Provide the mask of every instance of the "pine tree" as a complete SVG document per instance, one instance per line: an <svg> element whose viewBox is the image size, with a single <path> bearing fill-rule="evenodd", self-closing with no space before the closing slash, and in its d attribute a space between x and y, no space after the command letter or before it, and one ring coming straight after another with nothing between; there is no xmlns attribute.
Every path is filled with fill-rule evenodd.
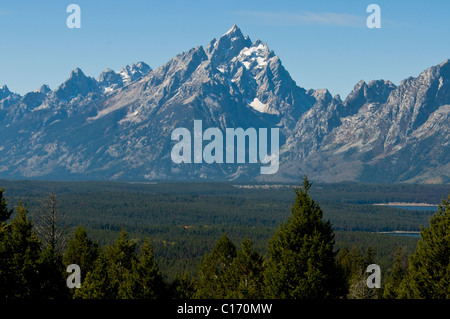
<svg viewBox="0 0 450 319"><path fill-rule="evenodd" d="M104 253L100 251L96 259L92 270L88 272L80 288L75 290L74 298L89 299L107 299L130 298L127 292L131 275L133 264L138 260L136 252L136 243L132 242L127 232L123 228L118 237L112 246L107 246ZM80 242L85 242L83 231L80 231L79 237L81 237ZM85 258L90 258L88 253Z"/></svg>
<svg viewBox="0 0 450 319"><path fill-rule="evenodd" d="M375 262L375 254L374 250L372 246L370 246L366 248L366 251L363 260L363 267L364 271L370 264L374 264Z"/></svg>
<svg viewBox="0 0 450 319"><path fill-rule="evenodd" d="M395 253L395 257L392 272L387 281L383 293L383 298L390 299L394 299L399 298L400 294L400 290L402 285L402 283L405 278L407 274L408 264L408 257L403 247L399 246Z"/></svg>
<svg viewBox="0 0 450 319"><path fill-rule="evenodd" d="M194 278L184 271L183 275L178 274L174 281L170 284L170 293L172 298L179 299L189 299L193 298L196 292L197 288L197 284Z"/></svg>
<svg viewBox="0 0 450 319"><path fill-rule="evenodd" d="M132 271L127 273L126 277L122 286L120 297L130 299L157 299L165 296L166 290L164 279L159 270L159 268L154 258L153 248L149 239L146 239L141 248L141 255L139 261L133 261Z"/></svg>
<svg viewBox="0 0 450 319"><path fill-rule="evenodd" d="M55 252L51 246L48 246L41 254L38 264L38 269L40 281L40 298L47 299L63 299L70 298L70 291L66 283L66 278L67 276L66 269L63 264L61 255Z"/></svg>
<svg viewBox="0 0 450 319"><path fill-rule="evenodd" d="M92 270L86 274L86 277L83 282L80 288L75 288L74 299L117 299L117 291L115 291L110 279L109 267L105 257L103 253L100 253L93 266Z"/></svg>
<svg viewBox="0 0 450 319"><path fill-rule="evenodd" d="M3 197L4 189L5 188L1 188L0 191L0 225L8 220L13 212L13 209L8 209L7 206L7 202L5 198Z"/></svg>
<svg viewBox="0 0 450 319"><path fill-rule="evenodd" d="M118 237L112 246L107 246L105 249L105 254L106 260L109 266L109 276L113 291L117 294L118 298L126 298L127 281L131 275L133 263L136 262L138 257L136 251L136 243L131 240L128 233L123 228Z"/></svg>
<svg viewBox="0 0 450 319"><path fill-rule="evenodd" d="M10 274L11 278L12 286L8 288L10 297L15 298L37 298L41 297L40 291L40 280L38 270L38 265L40 257L40 243L36 234L33 230L33 225L28 216L28 211L21 202L17 208L17 214L10 224L10 234L9 243L12 254L10 262L11 270Z"/></svg>
<svg viewBox="0 0 450 319"><path fill-rule="evenodd" d="M2 188L0 191L0 300L8 299L12 297L10 288L13 284L14 278L12 273L13 269L12 259L13 253L11 243L11 228L9 224L5 224L10 217L13 211L12 209L8 209L6 200L3 196L4 189Z"/></svg>
<svg viewBox="0 0 450 319"><path fill-rule="evenodd" d="M416 250L410 259L409 274L407 278L407 287L404 287L403 297L418 299L450 299L450 193L447 200L443 200L439 206L437 211L430 219L429 227L422 227L421 232L421 237Z"/></svg>
<svg viewBox="0 0 450 319"><path fill-rule="evenodd" d="M96 259L97 259L100 254L100 248L98 244L90 239L88 237L86 230L84 226L79 225L76 229L72 237L67 244L67 248L64 255L63 262L65 266L72 264L76 264L80 267L82 274L82 281L83 279L83 274L86 274L92 270Z"/></svg>
<svg viewBox="0 0 450 319"><path fill-rule="evenodd" d="M338 266L341 270L344 278L345 284L345 296L349 293L350 288L354 282L358 280L362 272L363 266L363 257L361 256L357 247L353 246L349 251L347 247L343 247L339 252L337 256L337 262Z"/></svg>
<svg viewBox="0 0 450 319"><path fill-rule="evenodd" d="M305 176L302 188L297 188L295 201L291 209L291 214L286 222L281 225L269 242L269 258L265 276L266 287L269 298L291 299L295 298L314 299L335 298L344 293L340 290L344 287L343 277L335 261L336 254L334 250L334 235L331 222L322 220L323 213L319 206L311 199L308 192L311 185Z"/></svg>
<svg viewBox="0 0 450 319"><path fill-rule="evenodd" d="M230 282L232 288L228 297L236 299L254 299L263 298L264 296L263 269L264 271L263 262L263 257L253 248L253 244L250 239L246 238L242 243L241 251L239 250L231 265L229 270Z"/></svg>
<svg viewBox="0 0 450 319"><path fill-rule="evenodd" d="M199 268L199 276L198 289L196 295L197 298L214 299L221 299L226 297L230 293L229 270L231 265L236 255L236 248L235 246L226 235L223 235L216 244L210 254L206 255Z"/></svg>

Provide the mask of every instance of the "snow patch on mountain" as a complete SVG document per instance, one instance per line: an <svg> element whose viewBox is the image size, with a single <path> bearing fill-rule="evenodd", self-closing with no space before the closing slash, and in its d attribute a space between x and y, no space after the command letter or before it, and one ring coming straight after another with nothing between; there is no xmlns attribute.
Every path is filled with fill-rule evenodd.
<svg viewBox="0 0 450 319"><path fill-rule="evenodd" d="M256 96L249 104L252 108L261 113L265 113L267 109L267 104L262 103Z"/></svg>

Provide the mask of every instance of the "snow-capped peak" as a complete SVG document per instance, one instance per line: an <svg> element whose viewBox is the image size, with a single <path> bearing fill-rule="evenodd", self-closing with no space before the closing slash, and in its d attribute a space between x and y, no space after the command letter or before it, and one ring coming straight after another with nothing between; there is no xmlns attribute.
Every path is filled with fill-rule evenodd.
<svg viewBox="0 0 450 319"><path fill-rule="evenodd" d="M240 29L239 28L235 23L224 35L228 35L233 34L240 33L242 34Z"/></svg>
<svg viewBox="0 0 450 319"><path fill-rule="evenodd" d="M130 66L128 65L122 68L122 69L119 73L121 76L124 83L127 84L131 82L139 79L143 77L149 73L152 70L150 66L143 62L139 62L135 64L133 64Z"/></svg>
<svg viewBox="0 0 450 319"><path fill-rule="evenodd" d="M235 24L231 29L216 41L212 40L206 49L207 56L213 63L217 65L226 64L234 57L239 54L239 52L244 48L249 47L253 44L248 36L244 36L239 28Z"/></svg>
<svg viewBox="0 0 450 319"><path fill-rule="evenodd" d="M255 68L260 69L266 67L275 56L268 48L267 44L258 40L249 47L242 49L238 56L237 55L237 60L241 62L245 67L247 69Z"/></svg>

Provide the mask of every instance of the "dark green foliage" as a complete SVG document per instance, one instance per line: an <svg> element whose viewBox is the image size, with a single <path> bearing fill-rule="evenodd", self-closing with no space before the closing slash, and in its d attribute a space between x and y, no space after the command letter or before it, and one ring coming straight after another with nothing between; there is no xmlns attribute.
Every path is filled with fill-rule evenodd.
<svg viewBox="0 0 450 319"><path fill-rule="evenodd" d="M339 252L337 256L337 264L340 269L341 270L345 280L345 294L348 294L351 285L356 279L360 277L363 267L363 257L361 256L357 247L353 246L350 251L347 247L342 248Z"/></svg>
<svg viewBox="0 0 450 319"><path fill-rule="evenodd" d="M3 196L4 190L4 188L1 188L0 191L0 224L7 221L10 217L13 212L13 209L8 209L6 200Z"/></svg>
<svg viewBox="0 0 450 319"><path fill-rule="evenodd" d="M311 199L308 193L311 185L305 176L303 187L295 189L296 197L291 210L291 215L285 223L281 224L269 243L269 251L270 257L268 261L266 275L266 289L270 298L278 298L289 299L293 298L310 299L336 298L340 296L343 282L340 271L335 263L334 234L330 221L323 221L323 213L319 206Z"/></svg>
<svg viewBox="0 0 450 319"><path fill-rule="evenodd" d="M141 248L141 253L139 261L135 260L132 261L132 268L131 272L127 272L124 279L125 285L121 292L121 297L129 299L158 299L164 297L166 294L166 285L154 258L153 248L149 240L147 238Z"/></svg>
<svg viewBox="0 0 450 319"><path fill-rule="evenodd" d="M81 268L82 274L86 274L93 269L94 263L100 254L100 248L98 244L90 239L87 234L86 230L84 226L79 225L74 232L72 237L67 244L67 248L64 255L63 262L67 266L71 264L77 264Z"/></svg>
<svg viewBox="0 0 450 319"><path fill-rule="evenodd" d="M98 257L95 262L92 270L87 274L85 279L81 287L75 290L74 297L76 299L113 299L117 298L117 291L115 291L109 275L109 266L102 252Z"/></svg>
<svg viewBox="0 0 450 319"><path fill-rule="evenodd" d="M13 272L16 278L15 282L20 284L14 286L11 295L20 298L34 298L39 297L38 290L39 284L38 263L40 256L40 243L36 235L33 231L32 223L27 216L28 211L23 205L23 203L19 203L17 210L17 214L10 224L11 232L10 242L12 253L12 262Z"/></svg>
<svg viewBox="0 0 450 319"><path fill-rule="evenodd" d="M193 298L197 290L197 286L196 279L194 278L185 271L182 276L177 274L177 276L170 286L170 294L173 298L178 299L189 299Z"/></svg>
<svg viewBox="0 0 450 319"><path fill-rule="evenodd" d="M417 248L410 260L410 266L408 272L407 284L402 293L404 297L419 299L450 299L450 193L447 200L443 200L437 211L430 220L430 226L422 228L421 235Z"/></svg>
<svg viewBox="0 0 450 319"><path fill-rule="evenodd" d="M400 297L402 293L401 293L403 282L407 276L408 262L408 256L405 251L405 249L401 246L399 246L395 254L395 258L393 266L392 272L385 286L383 294L383 298L390 299L395 299Z"/></svg>
<svg viewBox="0 0 450 319"><path fill-rule="evenodd" d="M1 261L2 259L0 274L2 285L1 290L2 298L9 299L14 299L18 298L22 299L35 298L40 298L39 292L40 284L38 268L40 256L40 243L36 235L33 231L33 226L27 215L27 210L21 202L17 208L17 213L11 223L7 225L3 223L1 227L0 237L1 241L0 248Z"/></svg>
<svg viewBox="0 0 450 319"><path fill-rule="evenodd" d="M38 264L39 281L40 285L39 292L39 297L43 299L69 299L70 293L66 285L66 279L67 275L65 267L63 265L61 256L55 252L51 246L48 246L41 254Z"/></svg>
<svg viewBox="0 0 450 319"><path fill-rule="evenodd" d="M127 280L131 275L133 265L138 259L136 248L136 243L131 240L128 233L123 228L117 239L113 245L105 247L105 255L108 266L108 275L113 292L117 295L118 298L125 298L129 295L128 291Z"/></svg>
<svg viewBox="0 0 450 319"><path fill-rule="evenodd" d="M229 272L231 290L229 292L226 296L235 299L259 299L264 297L264 279L263 281L264 268L263 264L265 259L254 249L253 244L247 237L241 244L241 249L238 251L236 256L231 264Z"/></svg>
<svg viewBox="0 0 450 319"><path fill-rule="evenodd" d="M83 228L79 228L73 240L77 239L76 245L71 245L79 247L81 242L85 244L81 251L85 257L84 261L94 257L96 258L92 268L88 271L81 288L75 290L74 298L89 299L155 299L167 297L167 288L164 279L154 258L153 248L148 238L143 244L138 255L136 251L136 243L131 240L128 233L123 229L113 245L105 247L105 253L99 250L87 240ZM87 245L91 249L85 249Z"/></svg>
<svg viewBox="0 0 450 319"><path fill-rule="evenodd" d="M223 235L216 244L213 250L205 258L199 268L199 273L195 296L197 298L209 298L220 299L224 298L241 299L252 299L264 297L263 265L264 261L263 257L255 250L251 241L247 238L241 243L241 248L238 252L235 246L226 235ZM178 280L185 285L181 288L192 287L194 285L185 279Z"/></svg>
<svg viewBox="0 0 450 319"><path fill-rule="evenodd" d="M413 253L419 239L370 232L394 230L416 230L431 213L422 211L409 211L365 204L382 201L383 196L391 201L408 200L410 195L416 201L430 202L441 188L421 186L388 186L339 184L314 187L305 179L302 189L296 189L296 198L288 217L288 204L291 200L292 187L243 189L227 184L194 183L188 187L183 184L138 185L121 183L62 183L56 188L61 209L67 213L73 232L62 257L47 240L41 244L31 221L48 186L38 182L16 182L17 188L12 192L8 188L8 198L25 199L31 204L30 215L22 203L18 206L13 219L9 220L13 211L7 208L2 189L0 196L0 216L4 216L0 224L0 299L28 298L145 299L170 298L302 298L317 299L343 297L356 298L445 298L449 295L439 294L435 290L445 290L448 277L444 267L448 261L448 212L448 201L444 201L439 214L446 217L432 217L429 231L422 231L422 248L418 247L407 275L406 256ZM380 264L382 271L382 289L370 290L365 286L366 268L369 263ZM69 290L64 283L68 275L65 271L68 264L81 265L82 288ZM440 276L429 275L426 284L416 278L424 274L422 260L433 262L432 273ZM311 198L313 194L323 201L322 209ZM435 289L428 295L421 295L425 289ZM232 244L243 239L239 250ZM277 222L285 221L273 235ZM337 223L333 230L330 220ZM172 281L168 286L165 275ZM268 253L268 259L261 257Z"/></svg>
<svg viewBox="0 0 450 319"><path fill-rule="evenodd" d="M226 297L231 289L230 275L229 271L233 261L236 256L236 248L235 246L226 235L223 235L209 254L205 256L204 260L199 268L199 280L196 295L197 298L221 299Z"/></svg>
<svg viewBox="0 0 450 319"><path fill-rule="evenodd" d="M233 241L240 242L247 235L262 254L267 253L267 242L281 221L285 220L289 214L294 184L279 185L270 183L246 185L225 183L170 183L140 184L112 182L51 182L29 181L0 181L6 187L9 201L25 201L30 209L30 216L33 220L41 206L42 200L52 191L58 195L58 209L65 214L67 227L74 229L80 224L84 225L93 240L103 246L113 244L123 226L137 242L146 237L151 237L155 255L163 272L170 281L186 271L195 276L205 255L213 249L215 243L225 231ZM400 245L406 246L409 254L417 239L396 236L378 235L371 232L399 230L420 231L419 225L428 225L428 219L434 212L405 210L383 206L374 206L373 203L398 201L437 203L448 190L448 185L386 185L347 183L332 184L314 184L308 193L319 203L326 219L331 221L336 235L336 247L341 248L346 245L372 245L385 264L379 264L383 269L392 267L395 249Z"/></svg>

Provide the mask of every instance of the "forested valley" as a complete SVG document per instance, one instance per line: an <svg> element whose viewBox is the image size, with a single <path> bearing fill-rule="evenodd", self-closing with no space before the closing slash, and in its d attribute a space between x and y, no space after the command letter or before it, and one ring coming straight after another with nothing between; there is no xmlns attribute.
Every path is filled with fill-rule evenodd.
<svg viewBox="0 0 450 319"><path fill-rule="evenodd" d="M450 298L450 293L444 282L448 279L449 241L437 240L435 234L448 238L450 230L448 185L387 185L350 183L320 184L310 183L306 178L297 184L185 183L45 182L39 181L1 181L0 228L0 299L53 298L105 299L212 298L303 298L310 299L342 298L359 299L386 298ZM404 210L375 203L405 202L442 204L433 211ZM366 288L366 266L377 263L382 271L382 289ZM68 289L66 266L77 264L81 270L81 288ZM423 259L437 262L429 271L440 275L423 280ZM400 236L381 233L391 231L421 231L421 237ZM295 278L295 284L286 282L286 278Z"/></svg>

